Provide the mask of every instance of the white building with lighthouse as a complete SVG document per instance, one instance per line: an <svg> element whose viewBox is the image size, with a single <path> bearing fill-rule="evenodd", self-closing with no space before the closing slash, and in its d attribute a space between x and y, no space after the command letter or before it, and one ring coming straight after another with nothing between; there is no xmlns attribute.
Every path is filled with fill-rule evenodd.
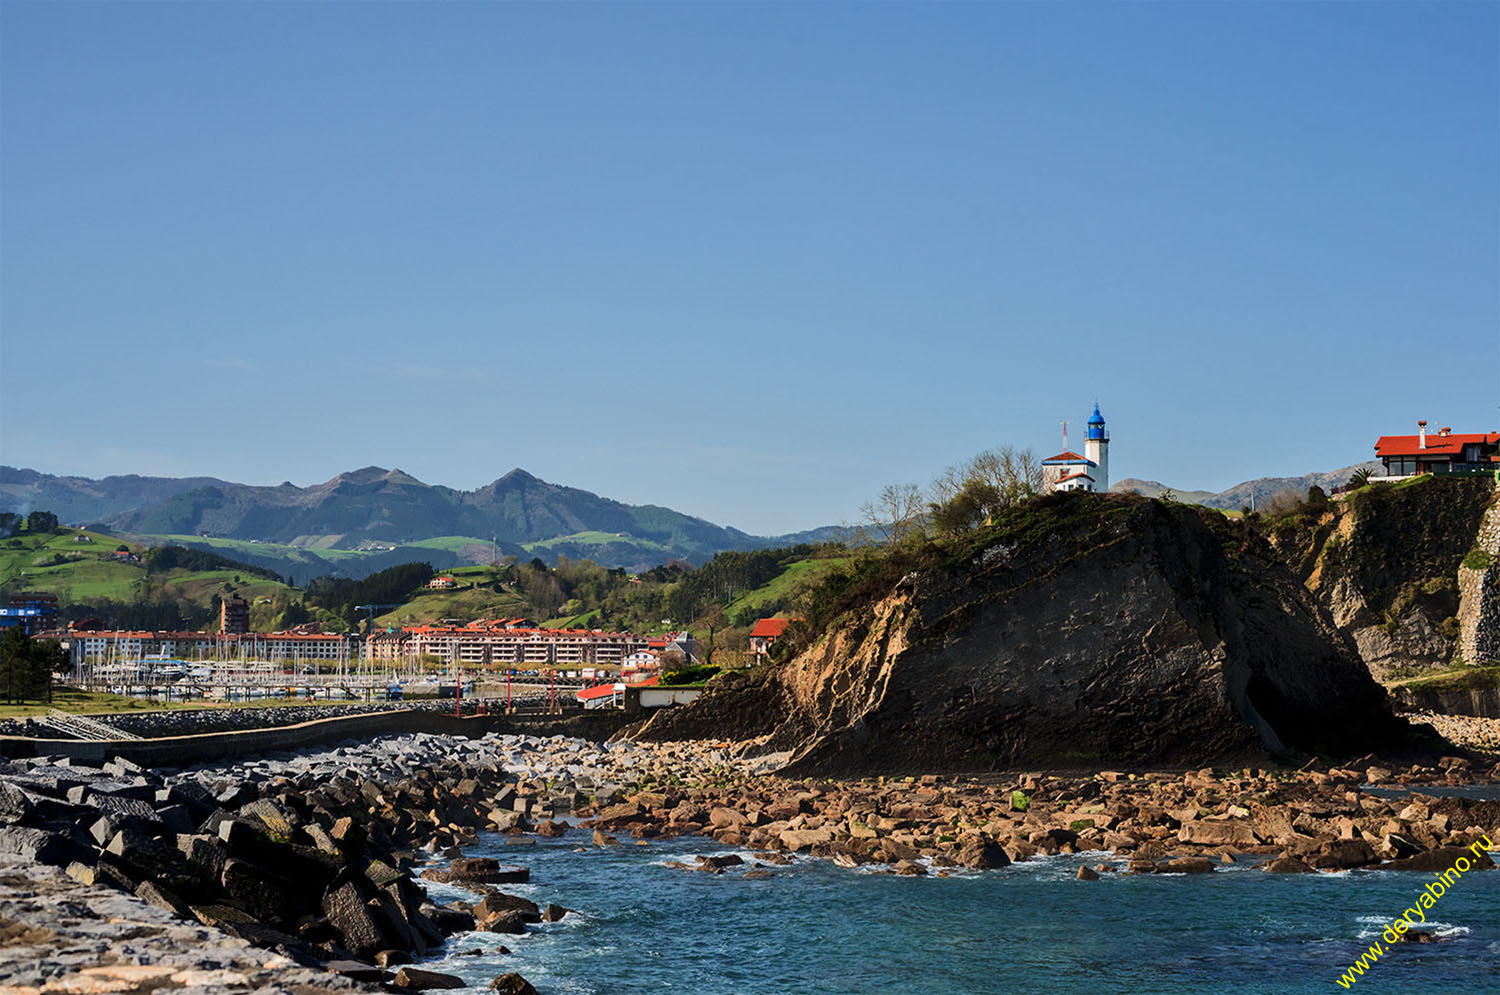
<svg viewBox="0 0 1500 995"><path fill-rule="evenodd" d="M1066 431L1064 435L1064 451L1042 462L1044 489L1049 492L1078 490L1107 492L1109 487L1109 465L1108 460L1109 434L1097 403L1087 425L1087 434L1083 456L1066 448Z"/></svg>

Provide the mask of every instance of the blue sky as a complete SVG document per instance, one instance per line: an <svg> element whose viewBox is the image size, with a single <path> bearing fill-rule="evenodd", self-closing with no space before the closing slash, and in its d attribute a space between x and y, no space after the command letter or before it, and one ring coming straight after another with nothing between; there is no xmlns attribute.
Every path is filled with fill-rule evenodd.
<svg viewBox="0 0 1500 995"><path fill-rule="evenodd" d="M1500 4L36 4L0 4L0 461L62 474L207 474L254 483L312 483L363 465L397 466L429 482L476 488L513 467L635 503L655 502L762 534L851 520L885 482L926 482L946 465L1000 443L1056 452L1062 418L1080 427L1097 397L1113 431L1112 473L1216 490L1250 477L1326 470L1366 458L1376 435L1412 430L1417 417L1465 431L1500 429Z"/></svg>

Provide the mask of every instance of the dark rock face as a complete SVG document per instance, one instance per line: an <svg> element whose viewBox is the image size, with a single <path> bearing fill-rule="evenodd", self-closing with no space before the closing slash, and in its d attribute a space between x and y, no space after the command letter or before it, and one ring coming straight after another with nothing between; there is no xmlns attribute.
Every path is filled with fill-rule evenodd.
<svg viewBox="0 0 1500 995"><path fill-rule="evenodd" d="M1028 502L1024 515L925 552L891 590L844 615L813 646L766 678L705 695L691 705L654 717L637 735L675 740L702 735L768 735L767 748L794 750L788 774L973 771L1036 764L1068 766L1126 763L1192 764L1247 759L1286 749L1339 753L1391 748L1410 733L1394 718L1350 643L1263 540L1214 512L1121 495L1059 494Z"/></svg>

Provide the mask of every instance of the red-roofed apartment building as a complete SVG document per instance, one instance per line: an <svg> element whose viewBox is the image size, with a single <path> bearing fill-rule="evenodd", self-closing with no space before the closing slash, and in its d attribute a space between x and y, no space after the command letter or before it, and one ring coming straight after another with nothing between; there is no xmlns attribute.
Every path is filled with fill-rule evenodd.
<svg viewBox="0 0 1500 995"><path fill-rule="evenodd" d="M1426 473L1485 472L1500 469L1500 433L1455 434L1446 426L1428 435L1426 420L1418 422L1418 434L1408 436L1381 436L1375 444L1375 455L1385 466L1387 477L1407 477Z"/></svg>

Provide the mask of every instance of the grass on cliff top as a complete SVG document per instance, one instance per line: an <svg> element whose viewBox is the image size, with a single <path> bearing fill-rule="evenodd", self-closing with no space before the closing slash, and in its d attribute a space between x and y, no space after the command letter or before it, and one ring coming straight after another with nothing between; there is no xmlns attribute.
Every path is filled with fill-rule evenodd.
<svg viewBox="0 0 1500 995"><path fill-rule="evenodd" d="M1387 687L1429 691L1482 690L1500 687L1500 665L1488 665L1480 666L1461 665L1444 670L1425 673L1387 683Z"/></svg>
<svg viewBox="0 0 1500 995"><path fill-rule="evenodd" d="M199 710L231 707L242 708L270 708L329 704L338 705L360 704L356 701L336 701L320 699L310 703L301 697L285 698L266 698L232 702L214 701L169 702L153 701L106 692L87 691L74 688L61 687L54 690L54 702L28 702L24 704L0 705L0 720L42 716L52 709L75 714L96 715L133 714L157 711Z"/></svg>

